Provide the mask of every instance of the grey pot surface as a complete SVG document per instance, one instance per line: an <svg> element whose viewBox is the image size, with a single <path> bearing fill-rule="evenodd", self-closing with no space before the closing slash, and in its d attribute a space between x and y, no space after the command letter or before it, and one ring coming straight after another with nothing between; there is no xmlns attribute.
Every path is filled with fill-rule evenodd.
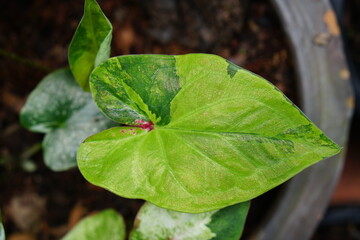
<svg viewBox="0 0 360 240"><path fill-rule="evenodd" d="M345 59L340 31L336 20L336 16L328 0L272 0L277 10L291 45L298 77L298 85L301 108L310 119L332 139L344 149L341 154L322 161L307 169L295 177L285 185L285 190L281 194L268 215L251 239L262 240L303 240L310 239L324 213L329 202L341 172L344 160L349 128L354 102L350 81L349 71Z"/></svg>

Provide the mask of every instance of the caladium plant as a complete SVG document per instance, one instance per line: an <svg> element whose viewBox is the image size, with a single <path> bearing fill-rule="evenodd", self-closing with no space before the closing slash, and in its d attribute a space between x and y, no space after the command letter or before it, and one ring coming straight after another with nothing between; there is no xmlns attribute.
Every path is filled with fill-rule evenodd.
<svg viewBox="0 0 360 240"><path fill-rule="evenodd" d="M77 82L85 91L89 91L88 78L94 67L109 58L110 54L110 45L112 37L112 25L101 10L99 4L94 0L85 0L84 15L80 22L78 27L70 44L68 53L69 65L72 72Z"/></svg>
<svg viewBox="0 0 360 240"><path fill-rule="evenodd" d="M249 202L244 202L221 209L203 213L193 214L178 212L160 208L150 203L145 203L140 210L136 218L134 229L130 235L130 240L176 239L181 240L206 240L210 239L215 240L223 240L229 239L236 240L240 238L245 221L249 206Z"/></svg>
<svg viewBox="0 0 360 240"><path fill-rule="evenodd" d="M150 203L145 203L141 208L137 216L134 224L134 228L129 237L130 240L163 240L167 239L188 240L236 240L240 238L242 232L249 206L249 202L244 202L225 208L203 213L193 214L172 211L158 207ZM93 240L109 239L120 240L124 240L126 233L124 220L114 209L108 209L87 217L82 220L68 233L61 240L76 240L80 239Z"/></svg>
<svg viewBox="0 0 360 240"><path fill-rule="evenodd" d="M70 71L66 69L52 73L42 81L30 96L21 114L21 123L31 130L46 133L44 144L45 162L54 170L65 170L77 164L81 172L88 181L123 197L144 199L148 201L141 209L135 222L135 228L129 238L133 240L190 239L212 239L235 240L240 238L247 213L250 200L286 181L307 167L339 152L340 148L323 133L282 93L268 81L218 56L208 54L166 55L131 55L109 58L112 27L95 0L85 0L84 16L70 45L69 52ZM82 223L65 239L79 239L83 236L108 236L110 229L101 227L104 221L113 221L119 223L119 218L112 212L107 212ZM93 221L96 225L99 232L90 231ZM116 239L124 239L124 234L118 234ZM77 163L75 157L77 151Z"/></svg>
<svg viewBox="0 0 360 240"><path fill-rule="evenodd" d="M182 212L197 213L209 211L252 199L287 180L308 166L339 152L339 147L328 138L282 93L266 80L217 56L206 54L190 54L177 56L155 55L132 55L112 58L95 68L90 77L90 87L95 101L104 114L123 125L103 131L90 137L80 146L77 157L80 170L86 179L121 196L144 199L164 208Z"/></svg>
<svg viewBox="0 0 360 240"><path fill-rule="evenodd" d="M43 141L44 157L46 165L55 171L63 171L77 166L76 159L76 152L80 144L85 138L102 130L115 126L114 122L104 116L95 105L90 93L82 91L72 75L71 71L67 69L61 69L50 74L43 79L33 91L28 98L26 103L21 111L20 120L23 126L35 132L45 133L46 135Z"/></svg>

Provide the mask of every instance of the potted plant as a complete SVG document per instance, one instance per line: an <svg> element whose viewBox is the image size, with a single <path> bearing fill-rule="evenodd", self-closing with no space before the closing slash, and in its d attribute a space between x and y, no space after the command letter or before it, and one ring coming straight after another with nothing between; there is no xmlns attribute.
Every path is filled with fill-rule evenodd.
<svg viewBox="0 0 360 240"><path fill-rule="evenodd" d="M78 154L79 166L85 177L95 184L102 186L120 195L135 198L144 198L160 206L181 212L200 213L207 212L248 200L281 183L302 169L317 161L338 151L337 147L300 113L285 97L264 80L216 56L201 54L178 56L153 55L123 56L107 60L110 52L111 25L94 1L86 1L85 14L74 37L69 50L69 62L72 73L67 70L62 70L48 76L30 97L22 112L22 124L33 130L47 133L44 143L46 163L55 170L62 170L77 164L74 160L75 147L65 153L54 150L66 149L67 145L78 145L84 137L115 124L102 116L92 101L90 94L81 91L72 78L72 74L85 92L91 89L95 101L103 113L123 126L108 130L89 138L82 145ZM259 163L258 167L265 170L256 170L248 165L241 174L241 166L235 167L237 173L245 176L250 169L256 173L257 179L264 175L261 185L250 186L254 179L231 177L223 172L210 172L210 165L198 165L199 173L190 171L190 163L183 164L191 154L193 162L197 162L201 159L207 159L225 168L236 163L229 161L225 167L215 159L220 156L235 149L239 152L220 158L220 162L227 159L233 159L242 155L241 159L247 159L241 165L245 165L248 160L256 161L252 155L255 151L267 158L274 160L285 154L295 154L288 158L302 162L285 171L292 164L284 162L285 166L277 166L280 172L279 176L272 179L269 171L274 171L274 165L268 165L267 160ZM251 109L243 112L257 111L256 102L270 106L258 108L267 113L255 121L247 123L246 116L237 116L235 109ZM186 179L200 179L202 175L197 175L202 171L207 172L211 178L203 180L193 194L189 194L190 181L183 185ZM219 196L203 194L216 191L208 181L219 176L224 179L218 183L225 186ZM243 182L246 190L228 192L228 197L221 197L227 190L238 178ZM221 219L238 212L244 220L247 204L237 205L240 212L220 210ZM164 216L172 213L148 204L143 209L156 208L151 211L144 210L140 216L163 211ZM184 169L178 168L176 173L166 160L168 155ZM177 139L177 144L184 146L176 150L167 145L170 139ZM244 136L240 129L233 119L245 120ZM273 113L263 110L271 106L277 110L277 104L281 106L278 111ZM119 183L126 180L131 180L135 186L123 186ZM306 144L299 141L301 151L297 150L295 138L303 139ZM153 192L155 187L164 179L167 184ZM171 177L157 177L159 169ZM264 120L272 118L265 127L258 127ZM248 79L250 84L241 86L240 79ZM39 95L50 100L42 105ZM233 140L234 136L244 144L238 145ZM266 233L266 237L281 236L277 234ZM242 148L247 146L253 148L251 153ZM186 178L178 179L177 174L185 174ZM170 188L176 193L173 197L168 193ZM275 122L281 131L277 133L274 127ZM254 90L257 100L250 97ZM222 94L228 96L222 104ZM64 162L57 160L65 155ZM233 85L223 82L233 80ZM71 93L62 98L63 92ZM209 151L220 148L218 153ZM200 96L200 88L205 97ZM138 162L138 166L134 167L134 162ZM133 238L140 231L136 230ZM219 104L219 108L211 108ZM162 156L158 156L160 148ZM180 216L194 216L186 214ZM75 141L69 144L70 139ZM178 202L179 197L184 199ZM120 166L119 162L126 164ZM299 52L298 57L303 57Z"/></svg>

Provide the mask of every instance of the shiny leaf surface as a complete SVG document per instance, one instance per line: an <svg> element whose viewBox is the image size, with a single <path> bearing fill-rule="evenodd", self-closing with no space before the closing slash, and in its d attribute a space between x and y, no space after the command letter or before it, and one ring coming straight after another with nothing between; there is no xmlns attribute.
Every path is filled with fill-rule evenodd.
<svg viewBox="0 0 360 240"><path fill-rule="evenodd" d="M286 181L305 168L340 151L339 147L323 134L296 106L271 84L262 78L231 63L220 57L206 54L189 54L177 56L153 55L141 55L123 56L110 59L95 69L91 76L91 87L95 101L102 111L112 119L131 126L112 128L88 138L80 147L78 155L79 168L86 179L119 195L130 198L142 198L161 207L181 212L198 213L221 208L251 199Z"/></svg>

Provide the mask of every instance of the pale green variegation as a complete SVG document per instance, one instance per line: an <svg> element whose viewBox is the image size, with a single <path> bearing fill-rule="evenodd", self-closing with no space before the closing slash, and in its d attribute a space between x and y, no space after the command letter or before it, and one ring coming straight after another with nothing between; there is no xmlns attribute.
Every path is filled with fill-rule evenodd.
<svg viewBox="0 0 360 240"><path fill-rule="evenodd" d="M20 114L20 118L22 125L30 130L37 132L46 133L43 143L44 151L44 157L46 165L56 171L66 170L77 165L76 160L76 155L77 149L82 141L87 137L100 131L115 125L115 123L106 118L98 109L92 99L91 94L83 91L76 83L71 73L68 69L63 69L50 74L43 79L30 95Z"/></svg>
<svg viewBox="0 0 360 240"><path fill-rule="evenodd" d="M1 212L0 213L0 240L5 240L5 233L4 228L2 223L2 219Z"/></svg>
<svg viewBox="0 0 360 240"><path fill-rule="evenodd" d="M99 213L85 218L79 223L67 234L61 240L125 240L125 232L126 231L124 221L122 217L118 213L111 209L103 211Z"/></svg>
<svg viewBox="0 0 360 240"><path fill-rule="evenodd" d="M110 47L112 36L112 25L106 17L98 4L95 0L85 0L84 13L83 17L74 35L69 47L68 57L70 68L74 76L78 83L85 91L89 91L89 86L88 79L90 74L95 67L109 58L110 54Z"/></svg>
<svg viewBox="0 0 360 240"><path fill-rule="evenodd" d="M130 240L162 240L166 239L189 240L238 240L241 235L249 207L249 202L244 202L223 209L202 213L195 214L183 213L160 208L150 203L145 203L139 212L135 221L135 227L130 236Z"/></svg>
<svg viewBox="0 0 360 240"><path fill-rule="evenodd" d="M50 74L45 77L30 94L20 114L20 119L23 126L34 132L48 133L62 126L65 121L75 112L84 107L88 103L91 98L91 94L83 91L79 87L76 83L71 73L68 69L61 69Z"/></svg>
<svg viewBox="0 0 360 240"><path fill-rule="evenodd" d="M151 55L137 55L123 56L110 59L95 69L90 77L90 85L96 103L107 116L123 124L144 127L144 123L154 122L154 129L126 126L109 129L89 138L80 146L78 154L78 163L80 170L86 179L119 195L130 198L142 198L161 207L181 212L198 213L221 208L251 199L282 183L312 164L339 152L339 147L323 134L314 124L310 122L298 108L271 84L262 78L231 63L220 57L206 54L190 54L177 56Z"/></svg>

